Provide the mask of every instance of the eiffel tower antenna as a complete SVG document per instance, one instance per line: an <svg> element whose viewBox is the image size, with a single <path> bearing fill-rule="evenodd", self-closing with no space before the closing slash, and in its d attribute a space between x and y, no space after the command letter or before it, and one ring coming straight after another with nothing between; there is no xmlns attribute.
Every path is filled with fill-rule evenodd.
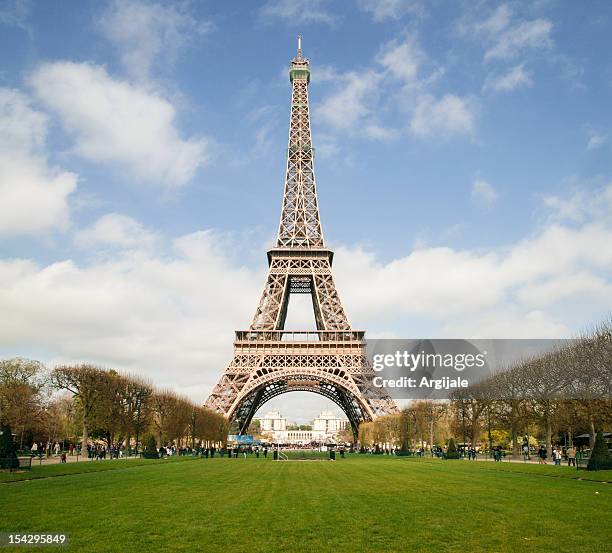
<svg viewBox="0 0 612 553"><path fill-rule="evenodd" d="M302 38L300 34L297 39L297 56L291 60L289 74L292 89L290 124L284 192L276 244L268 253L269 272L262 295L249 329L236 331L233 358L207 400L206 406L224 415L236 424L238 433L245 434L257 410L273 397L290 391L307 391L317 393L331 399L343 410L350 422L355 439L360 422L397 411L397 407L390 397L372 385L374 373L366 357L365 332L352 329L341 303L332 275L333 252L325 247L319 213L309 112L308 89L310 78L309 60L302 55ZM290 294L311 294L317 331L284 330Z"/></svg>

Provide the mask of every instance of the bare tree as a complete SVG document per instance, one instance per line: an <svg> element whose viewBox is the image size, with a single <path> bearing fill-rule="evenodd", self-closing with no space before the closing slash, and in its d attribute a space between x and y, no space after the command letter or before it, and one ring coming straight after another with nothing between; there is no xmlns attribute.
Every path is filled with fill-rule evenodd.
<svg viewBox="0 0 612 553"><path fill-rule="evenodd" d="M138 452L139 441L141 436L144 432L151 422L151 397L153 393L153 387L150 382L140 377L130 375L125 378L125 386L123 400L123 404L126 440L127 447L130 448L130 443L132 435L135 437L136 447L136 452Z"/></svg>
<svg viewBox="0 0 612 553"><path fill-rule="evenodd" d="M88 425L94 413L97 404L104 397L109 379L108 372L98 367L87 364L81 364L70 366L59 366L54 369L51 374L51 381L56 388L64 389L72 393L74 397L79 403L82 409L82 452L84 453L87 447L88 439Z"/></svg>
<svg viewBox="0 0 612 553"><path fill-rule="evenodd" d="M0 424L9 424L15 433L19 435L20 448L23 448L24 435L28 432L35 432L40 425L45 399L45 391L46 379L44 365L37 361L20 358L0 360Z"/></svg>

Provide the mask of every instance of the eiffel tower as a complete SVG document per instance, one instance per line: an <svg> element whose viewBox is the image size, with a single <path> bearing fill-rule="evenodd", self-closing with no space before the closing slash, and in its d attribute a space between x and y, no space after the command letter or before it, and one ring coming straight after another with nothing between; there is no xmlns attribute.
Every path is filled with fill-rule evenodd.
<svg viewBox="0 0 612 553"><path fill-rule="evenodd" d="M269 272L262 296L249 329L236 331L233 358L206 402L206 406L224 415L237 425L237 432L244 434L257 410L271 398L290 391L307 391L317 393L334 401L343 411L349 420L355 438L360 422L398 411L393 400L372 385L373 371L366 358L364 332L352 329L341 303L332 275L333 252L325 247L319 213L314 170L314 151L311 138L308 95L310 77L309 60L302 56L301 37L298 37L297 56L291 60L289 76L292 87L291 113L284 196L276 246L268 251ZM290 294L311 294L317 331L296 331L284 329Z"/></svg>

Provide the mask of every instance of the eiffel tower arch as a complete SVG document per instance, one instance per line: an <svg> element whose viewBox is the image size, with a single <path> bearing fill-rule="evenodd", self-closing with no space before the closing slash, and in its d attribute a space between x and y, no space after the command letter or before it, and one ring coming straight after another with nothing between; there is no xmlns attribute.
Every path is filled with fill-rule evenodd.
<svg viewBox="0 0 612 553"><path fill-rule="evenodd" d="M360 422L371 420L381 415L397 412L397 407L391 398L372 385L373 371L366 357L365 332L352 329L341 303L332 275L333 252L325 247L318 206L309 113L308 90L310 79L309 60L302 56L301 37L298 37L297 56L291 60L290 79L292 90L289 138L283 202L276 246L268 251L269 274L249 329L236 331L233 358L205 404L237 424L239 434L244 434L257 410L271 398L292 391L305 391L317 393L335 402L348 418L355 437ZM311 294L317 331L284 330L290 294Z"/></svg>

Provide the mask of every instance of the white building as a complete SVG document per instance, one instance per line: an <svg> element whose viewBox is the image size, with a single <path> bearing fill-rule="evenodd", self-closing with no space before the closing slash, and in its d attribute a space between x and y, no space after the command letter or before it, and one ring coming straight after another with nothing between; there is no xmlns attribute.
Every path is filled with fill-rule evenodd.
<svg viewBox="0 0 612 553"><path fill-rule="evenodd" d="M338 418L332 411L324 411L313 421L313 431L321 431L331 435L336 435L341 431L349 428L349 421L345 418Z"/></svg>
<svg viewBox="0 0 612 553"><path fill-rule="evenodd" d="M260 428L262 432L277 431L282 431L286 430L286 418L281 415L279 411L269 411L260 420Z"/></svg>
<svg viewBox="0 0 612 553"><path fill-rule="evenodd" d="M337 441L339 432L350 427L348 419L337 417L332 411L324 411L313 421L312 430L287 430L287 419L281 415L279 411L270 411L263 416L260 420L260 428L263 435L267 436L270 441L274 443L303 445L307 445L313 442L324 443Z"/></svg>

